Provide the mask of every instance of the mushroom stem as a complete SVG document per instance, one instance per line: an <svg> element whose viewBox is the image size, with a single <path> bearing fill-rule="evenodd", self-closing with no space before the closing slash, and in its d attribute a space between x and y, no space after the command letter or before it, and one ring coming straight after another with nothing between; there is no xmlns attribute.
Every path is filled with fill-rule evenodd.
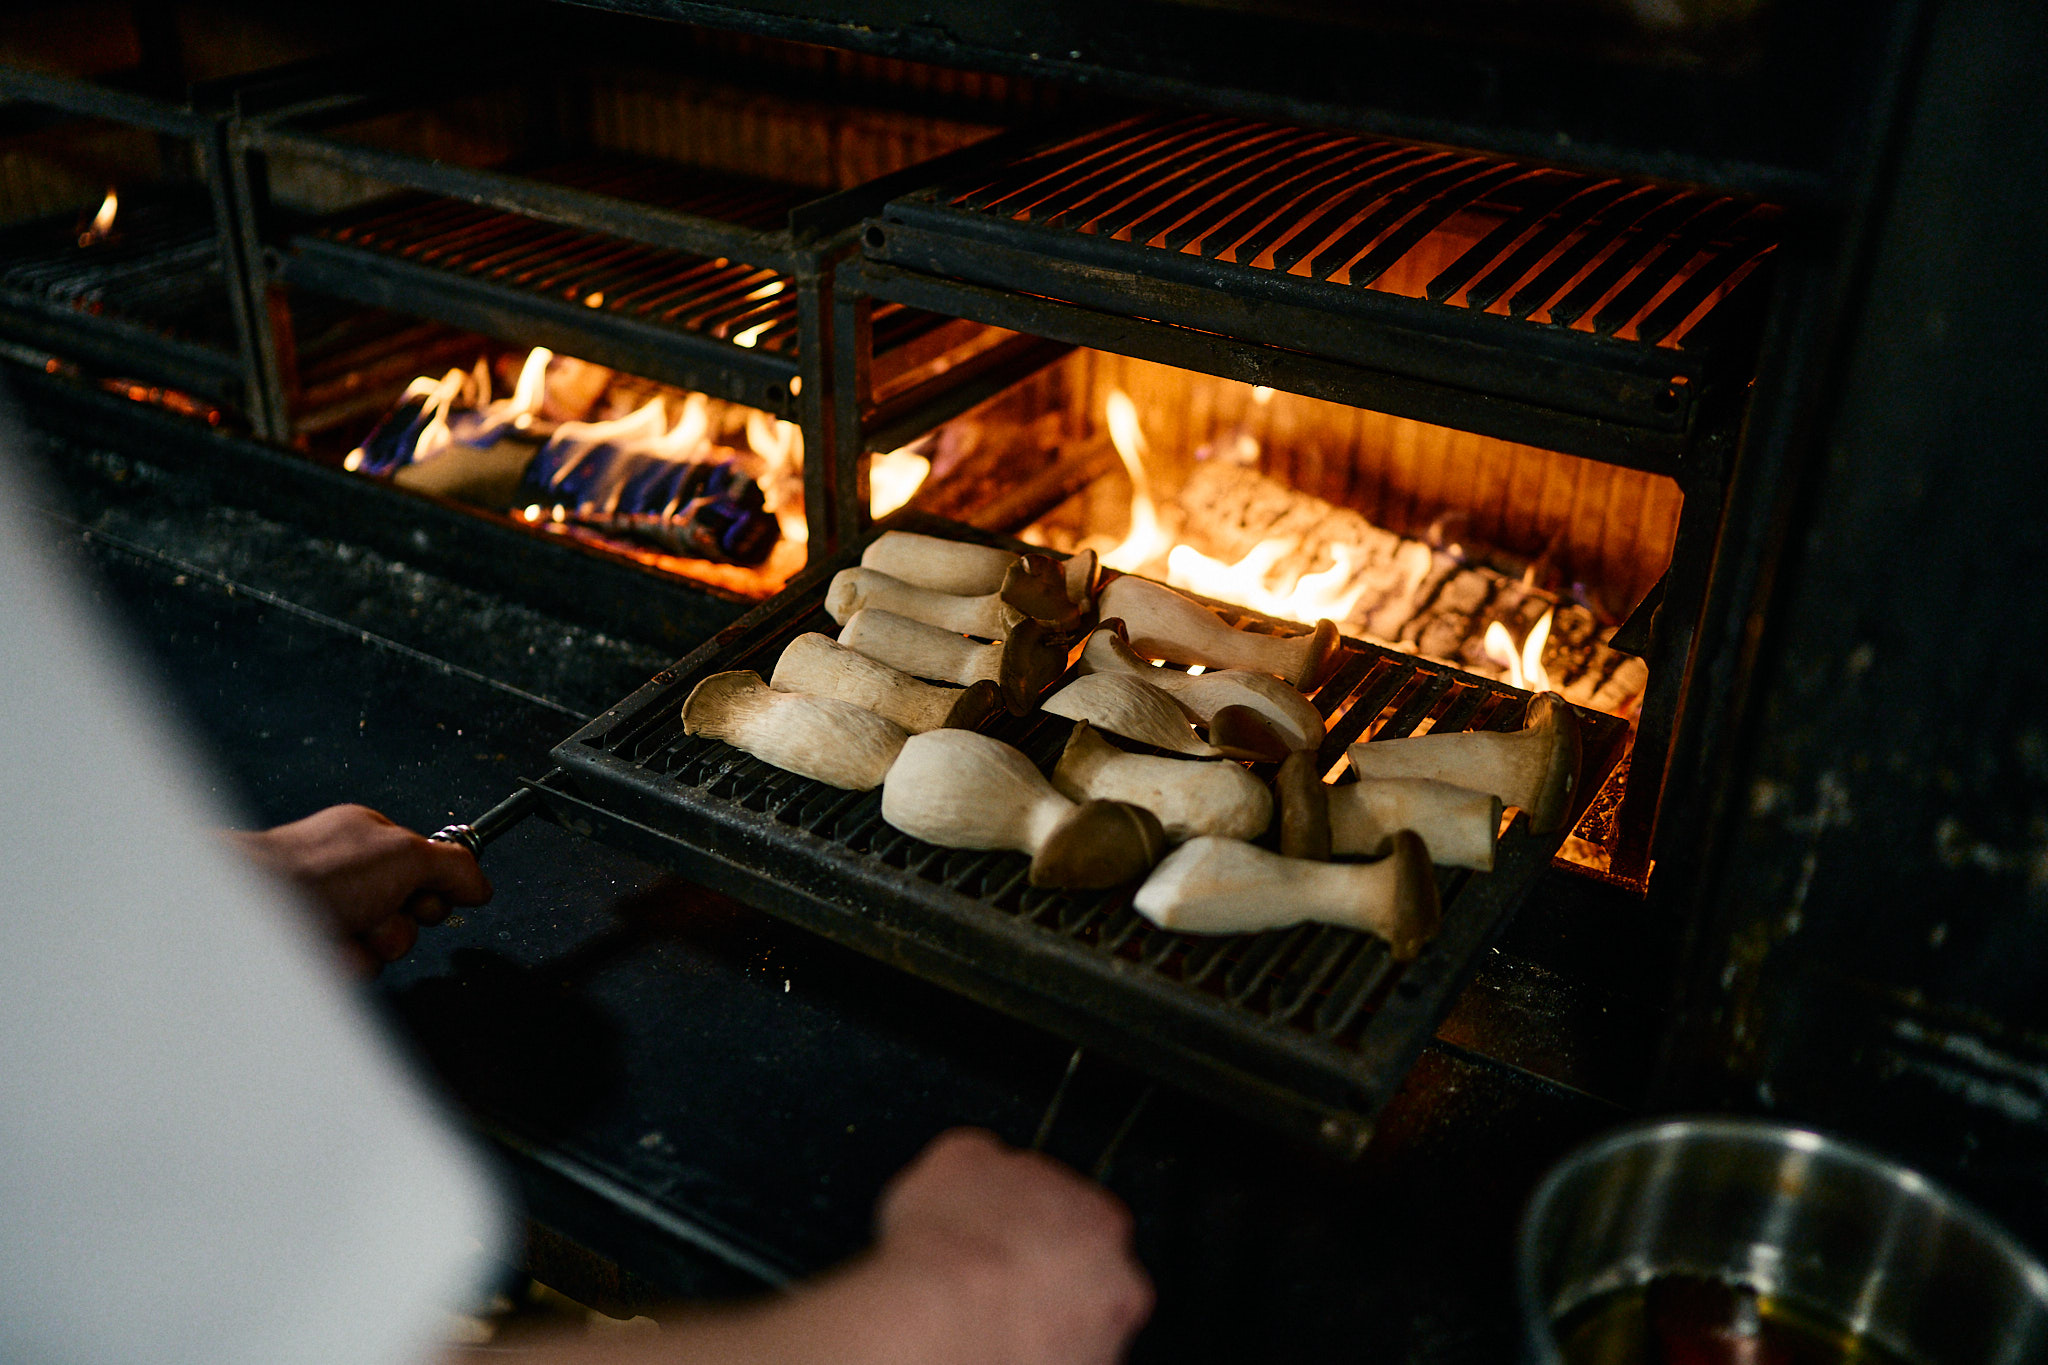
<svg viewBox="0 0 2048 1365"><path fill-rule="evenodd" d="M1131 650L1120 619L1105 622L1087 638L1076 666L1080 673L1124 673L1139 677L1168 692L1204 725L1211 724L1219 711L1230 706L1241 706L1263 715L1291 749L1313 749L1322 742L1325 731L1322 715L1300 692L1266 673L1235 669L1194 674L1152 666Z"/></svg>
<svg viewBox="0 0 2048 1365"><path fill-rule="evenodd" d="M1379 779L1326 787L1332 852L1377 857L1387 854L1398 831L1412 830L1423 839L1437 865L1492 871L1503 806L1502 800L1493 794L1426 779Z"/></svg>
<svg viewBox="0 0 2048 1365"><path fill-rule="evenodd" d="M695 686L682 706L685 733L714 737L780 768L847 790L868 790L881 784L908 736L901 727L865 709L840 699L774 691L753 671L733 671L709 676Z"/></svg>
<svg viewBox="0 0 2048 1365"><path fill-rule="evenodd" d="M935 730L908 739L883 785L882 815L889 824L905 833L943 847L1016 850L1032 856L1029 878L1033 885L1086 889L1112 886L1144 874L1166 845L1157 820L1141 808L1110 801L1073 802L1054 789L1025 755L1000 741L964 730Z"/></svg>
<svg viewBox="0 0 2048 1365"><path fill-rule="evenodd" d="M1001 592L1007 574L1023 557L999 548L908 532L890 531L876 538L863 552L861 565L910 584L950 594L972 596ZM1093 551L1084 551L1067 559L1060 571L1071 603L1085 610L1091 603L1096 561Z"/></svg>
<svg viewBox="0 0 2048 1365"><path fill-rule="evenodd" d="M770 683L776 690L835 698L874 712L912 734L943 727L975 728L1001 704L994 682L979 681L963 689L930 684L840 644L823 634L811 631L791 641L777 661Z"/></svg>
<svg viewBox="0 0 2048 1365"><path fill-rule="evenodd" d="M1007 708L1014 714L1024 715L1066 667L1067 651L1039 622L1021 621L1004 642L982 644L956 633L873 607L854 613L841 630L838 643L916 677L968 686L981 681L994 682Z"/></svg>
<svg viewBox="0 0 2048 1365"><path fill-rule="evenodd" d="M1314 687L1334 653L1339 639L1335 624L1319 620L1309 635L1280 637L1235 630L1214 612L1174 590L1142 578L1126 575L1114 579L1099 593L1102 616L1121 618L1127 627L1130 645L1139 655L1179 663L1229 669L1245 669L1275 675L1302 692Z"/></svg>
<svg viewBox="0 0 2048 1365"><path fill-rule="evenodd" d="M1352 765L1361 779L1426 778L1490 794L1528 813L1531 833L1547 834L1564 827L1576 794L1582 758L1578 719L1561 696L1549 691L1530 700L1522 730L1508 734L1488 731L1433 733L1418 737L1352 744L1349 751Z"/></svg>
<svg viewBox="0 0 2048 1365"><path fill-rule="evenodd" d="M1387 941L1396 960L1412 961L1438 930L1440 905L1429 855L1421 839L1409 830L1396 835L1391 856L1371 864L1327 863L1288 858L1237 840L1207 837L1193 839L1165 859L1136 894L1134 908L1164 929L1198 934L1239 933L1281 928L1307 920L1366 930Z"/></svg>
<svg viewBox="0 0 2048 1365"><path fill-rule="evenodd" d="M1055 788L1072 800L1113 800L1140 806L1157 817L1169 842L1180 843L1203 834L1252 840L1264 831L1272 816L1272 799L1265 786L1239 764L1225 760L1185 760L1126 753L1109 742L1086 721L1076 724L1051 778Z"/></svg>
<svg viewBox="0 0 2048 1365"><path fill-rule="evenodd" d="M972 596L951 594L905 582L874 569L858 566L837 572L828 589L824 607L835 622L843 626L859 611L874 607L951 632L994 640L1006 639L1011 628L1025 616L1023 612L1005 602L998 592Z"/></svg>
<svg viewBox="0 0 2048 1365"><path fill-rule="evenodd" d="M889 531L876 538L862 553L861 565L904 582L944 593L971 596L999 592L1008 571L1020 559L1018 554L992 547L902 531Z"/></svg>

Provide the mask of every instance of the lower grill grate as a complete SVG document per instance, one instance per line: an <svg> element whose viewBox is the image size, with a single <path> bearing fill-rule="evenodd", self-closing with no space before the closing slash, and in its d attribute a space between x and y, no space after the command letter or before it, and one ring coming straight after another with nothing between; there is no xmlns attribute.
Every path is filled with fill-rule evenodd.
<svg viewBox="0 0 2048 1365"><path fill-rule="evenodd" d="M1081 894L1028 886L1028 858L1016 853L942 849L898 832L881 819L881 792L849 793L777 769L717 740L683 734L679 704L698 680L714 672L751 668L766 677L784 645L807 630L837 633L821 602L831 572L853 561L852 554L803 579L555 751L585 812L614 812L684 856L679 865L701 877L701 855L741 865L737 894L868 950L956 988L1138 1063L1163 1077L1306 1129L1334 1147L1354 1153L1476 964L1476 958L1549 860L1563 836L1535 839L1517 819L1490 874L1439 869L1446 930L1418 961L1401 967L1377 937L1319 924L1241 936L1199 937L1158 930L1131 908L1135 885ZM1330 725L1320 756L1326 771L1354 740L1445 730L1518 728L1529 694L1410 657L1347 640L1339 665L1312 698ZM984 728L1050 771L1073 723L1038 711L1024 718L999 716ZM1618 755L1626 725L1585 711L1588 792L1596 790ZM1235 624L1270 630L1274 623L1239 612ZM964 538L972 533L942 523L934 528Z"/></svg>

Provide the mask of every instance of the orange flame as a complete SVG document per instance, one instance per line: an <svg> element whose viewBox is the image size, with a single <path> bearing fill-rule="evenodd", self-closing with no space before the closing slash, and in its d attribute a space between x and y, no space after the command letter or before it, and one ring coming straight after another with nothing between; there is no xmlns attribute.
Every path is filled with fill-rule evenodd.
<svg viewBox="0 0 2048 1365"><path fill-rule="evenodd" d="M118 210L118 195L115 188L110 187L91 224L91 232L95 239L106 237L112 230Z"/></svg>
<svg viewBox="0 0 2048 1365"><path fill-rule="evenodd" d="M1553 690L1552 681L1542 661L1542 653L1550 633L1554 614L1554 608L1543 615L1518 650L1504 624L1497 620L1489 624L1482 641L1488 657L1506 668L1510 685L1518 689L1539 692Z"/></svg>
<svg viewBox="0 0 2048 1365"><path fill-rule="evenodd" d="M1130 478L1132 486L1129 529L1124 540L1100 555L1100 562L1107 567L1134 572L1170 549L1170 540L1160 526L1148 476L1142 457L1147 446L1135 405L1124 391L1113 387L1106 398L1105 416L1113 445Z"/></svg>
<svg viewBox="0 0 2048 1365"><path fill-rule="evenodd" d="M926 457L905 447L893 451L873 455L870 466L871 514L878 519L905 505L922 484L930 472L931 461Z"/></svg>

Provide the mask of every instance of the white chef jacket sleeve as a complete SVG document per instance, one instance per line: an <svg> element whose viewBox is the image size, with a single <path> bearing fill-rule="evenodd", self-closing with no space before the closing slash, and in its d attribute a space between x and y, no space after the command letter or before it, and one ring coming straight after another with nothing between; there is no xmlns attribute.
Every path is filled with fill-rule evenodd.
<svg viewBox="0 0 2048 1365"><path fill-rule="evenodd" d="M287 1365L399 1365L432 1355L446 1309L467 1307L509 1232L483 1161L412 1078L296 907L222 845L201 759L169 730L136 662L94 617L90 601L38 540L47 532L22 505L18 454L0 415L0 914L0 1360L28 1365Z"/></svg>

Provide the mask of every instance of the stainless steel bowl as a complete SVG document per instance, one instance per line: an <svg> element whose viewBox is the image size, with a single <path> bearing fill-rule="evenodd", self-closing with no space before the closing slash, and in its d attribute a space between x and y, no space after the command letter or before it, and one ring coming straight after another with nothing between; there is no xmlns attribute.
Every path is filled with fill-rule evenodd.
<svg viewBox="0 0 2048 1365"><path fill-rule="evenodd" d="M1838 1324L1874 1345L1927 1365L2012 1365L2048 1359L2048 1272L1991 1219L1925 1178L1873 1153L1801 1128L1745 1119L1705 1118L1653 1123L1612 1134L1576 1152L1545 1176L1524 1217L1519 1242L1519 1285L1529 1360L1564 1365L1552 1324L1596 1299L1676 1273L1734 1281Z"/></svg>

